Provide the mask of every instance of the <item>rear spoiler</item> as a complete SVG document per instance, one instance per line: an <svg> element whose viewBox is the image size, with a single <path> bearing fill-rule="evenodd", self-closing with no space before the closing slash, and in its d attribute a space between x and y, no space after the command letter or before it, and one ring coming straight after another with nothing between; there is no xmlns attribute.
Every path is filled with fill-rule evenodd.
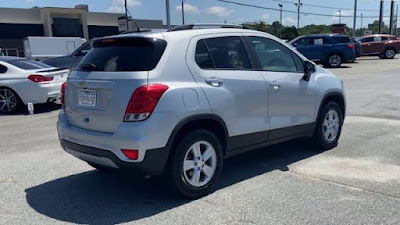
<svg viewBox="0 0 400 225"><path fill-rule="evenodd" d="M47 72L55 72L64 70L68 70L68 68L54 68L56 69L45 70L41 70L36 72L44 72L42 73Z"/></svg>

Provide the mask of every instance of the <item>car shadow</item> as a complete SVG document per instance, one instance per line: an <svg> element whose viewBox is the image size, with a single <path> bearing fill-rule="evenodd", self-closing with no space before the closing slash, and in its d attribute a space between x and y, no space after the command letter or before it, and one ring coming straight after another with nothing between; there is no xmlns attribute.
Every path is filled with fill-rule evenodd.
<svg viewBox="0 0 400 225"><path fill-rule="evenodd" d="M43 104L35 104L34 107L34 114L39 114L48 113L53 111L60 110L62 107L62 105L57 103L45 103ZM14 113L0 113L0 116L13 115L29 115L29 113L27 107L24 107L18 111Z"/></svg>
<svg viewBox="0 0 400 225"><path fill-rule="evenodd" d="M172 209L190 202L191 200L185 199L168 189L164 177L145 178L120 174L106 174L93 170L53 180L25 190L27 202L37 212L49 217L60 221L84 224L114 224L133 221L152 216L165 211ZM276 170L288 171L288 165L321 153L316 149L299 141L294 141L273 146L266 149L262 149L242 154L226 160L218 189L222 189L253 177Z"/></svg>
<svg viewBox="0 0 400 225"><path fill-rule="evenodd" d="M332 68L332 67L326 69L342 69L353 68L351 66L343 65L339 66L341 67Z"/></svg>

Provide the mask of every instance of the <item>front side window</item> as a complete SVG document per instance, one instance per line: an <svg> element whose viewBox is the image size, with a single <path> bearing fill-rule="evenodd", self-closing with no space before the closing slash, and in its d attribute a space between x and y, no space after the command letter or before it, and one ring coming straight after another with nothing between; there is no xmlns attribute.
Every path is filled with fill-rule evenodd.
<svg viewBox="0 0 400 225"><path fill-rule="evenodd" d="M309 46L310 44L310 39L308 38L303 38L299 40L294 44L297 46Z"/></svg>
<svg viewBox="0 0 400 225"><path fill-rule="evenodd" d="M239 69L243 70L247 69L251 69L251 65L248 57L244 47L239 37L222 37L220 38L215 38L205 39L204 43L211 59L214 67L217 69ZM201 66L210 66L210 62L208 61L207 57L204 52L204 47L199 45L196 54L196 62ZM200 60L203 60L201 65L199 63Z"/></svg>
<svg viewBox="0 0 400 225"><path fill-rule="evenodd" d="M281 44L273 40L265 38L257 37L249 37L250 46L256 54L258 58L263 70L269 71L282 72L298 72L296 65L291 52L288 48Z"/></svg>

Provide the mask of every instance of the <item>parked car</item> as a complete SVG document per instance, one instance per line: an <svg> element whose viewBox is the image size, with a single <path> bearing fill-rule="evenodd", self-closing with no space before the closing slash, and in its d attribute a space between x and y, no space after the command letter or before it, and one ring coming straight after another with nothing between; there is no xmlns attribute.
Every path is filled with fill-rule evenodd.
<svg viewBox="0 0 400 225"><path fill-rule="evenodd" d="M363 55L374 55L378 56L383 59L391 59L395 57L399 52L400 48L400 40L398 40L396 36L392 35L368 35L370 36L365 36L357 39L361 44Z"/></svg>
<svg viewBox="0 0 400 225"><path fill-rule="evenodd" d="M56 68L50 66L37 61L24 58L14 57L0 56L0 112L5 113L11 113L30 103L36 104L56 101L61 95L61 85L66 81L69 70Z"/></svg>
<svg viewBox="0 0 400 225"><path fill-rule="evenodd" d="M59 57L49 58L41 61L44 63L55 67L63 68L66 68L72 71L79 63L82 59L90 50L92 48L89 42L86 42L72 53L72 54L64 56Z"/></svg>
<svg viewBox="0 0 400 225"><path fill-rule="evenodd" d="M329 35L317 34L319 35L315 35L301 36L289 42L292 45L301 53L310 60L322 63L325 67L340 67L342 63L349 62L354 62L356 55L354 51L354 45L350 40L349 36L345 35L339 35L335 34Z"/></svg>
<svg viewBox="0 0 400 225"><path fill-rule="evenodd" d="M360 57L362 56L362 52L361 43L355 38L351 38L351 42L354 44L354 48L356 55L356 57Z"/></svg>
<svg viewBox="0 0 400 225"><path fill-rule="evenodd" d="M26 37L23 41L25 57L32 59L39 60L54 57L58 57L68 55L72 53L84 43L87 41L80 37L41 37L37 36L35 37Z"/></svg>
<svg viewBox="0 0 400 225"><path fill-rule="evenodd" d="M214 190L222 173L224 159L243 152L301 137L309 137L322 149L331 149L337 145L345 116L346 108L342 82L337 76L309 61L292 47L272 35L235 26L219 25L209 25L207 29L199 25L186 25L175 28L169 32L130 34L97 39L93 41L93 48L70 75L62 90L63 106L57 124L60 143L64 150L100 170L121 169L135 169L149 175L165 173L180 193L191 198L203 196Z"/></svg>

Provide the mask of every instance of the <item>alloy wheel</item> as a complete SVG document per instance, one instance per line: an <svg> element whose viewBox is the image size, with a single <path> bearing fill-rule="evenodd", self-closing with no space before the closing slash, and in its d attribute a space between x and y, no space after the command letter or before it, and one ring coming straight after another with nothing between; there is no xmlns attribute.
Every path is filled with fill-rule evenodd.
<svg viewBox="0 0 400 225"><path fill-rule="evenodd" d="M7 89L0 89L0 112L8 113L13 111L16 109L17 105L17 98L16 96L11 90Z"/></svg>
<svg viewBox="0 0 400 225"><path fill-rule="evenodd" d="M341 65L341 61L342 61L340 56L338 55L332 55L329 59L329 64L333 67L337 67Z"/></svg>
<svg viewBox="0 0 400 225"><path fill-rule="evenodd" d="M194 187L201 187L205 185L211 181L216 170L217 166L217 157L216 152L213 146L209 142L205 141L198 141L191 146L187 151L184 158L183 167L183 174L185 181Z"/></svg>
<svg viewBox="0 0 400 225"><path fill-rule="evenodd" d="M337 137L339 133L340 123L339 114L334 110L329 110L324 119L323 125L323 129L322 129L324 137L328 142L330 142L334 141Z"/></svg>
<svg viewBox="0 0 400 225"><path fill-rule="evenodd" d="M386 58L389 58L390 59L394 57L395 55L395 51L391 49L387 50L385 54Z"/></svg>

